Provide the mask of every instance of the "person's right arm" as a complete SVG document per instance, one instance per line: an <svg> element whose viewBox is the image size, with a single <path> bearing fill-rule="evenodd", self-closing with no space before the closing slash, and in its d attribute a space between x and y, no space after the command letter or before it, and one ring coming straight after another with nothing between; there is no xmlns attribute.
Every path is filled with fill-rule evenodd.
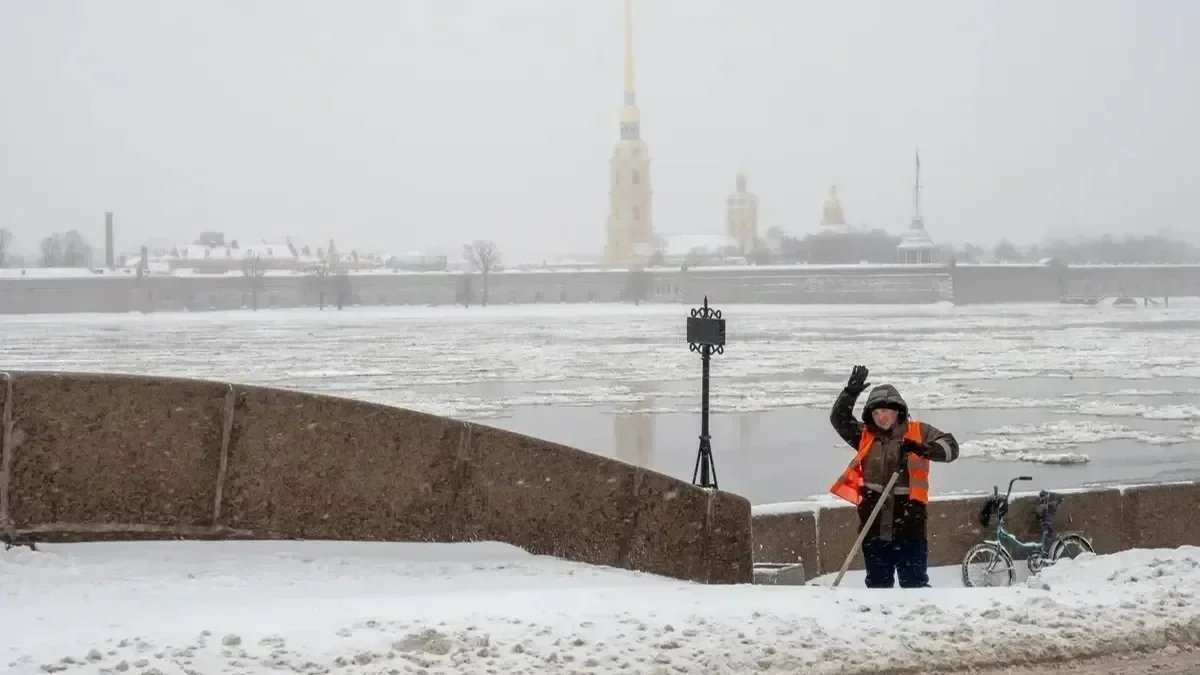
<svg viewBox="0 0 1200 675"><path fill-rule="evenodd" d="M860 393L849 389L843 389L835 401L830 416L830 421L835 430L844 441L853 448L857 449L861 438L862 423L855 419L853 415L853 408Z"/></svg>
<svg viewBox="0 0 1200 675"><path fill-rule="evenodd" d="M857 449L861 438L863 424L853 417L853 409L859 395L869 386L865 381L869 370L864 366L855 366L851 376L846 386L836 399L830 414L830 421L835 430L844 441L853 448Z"/></svg>

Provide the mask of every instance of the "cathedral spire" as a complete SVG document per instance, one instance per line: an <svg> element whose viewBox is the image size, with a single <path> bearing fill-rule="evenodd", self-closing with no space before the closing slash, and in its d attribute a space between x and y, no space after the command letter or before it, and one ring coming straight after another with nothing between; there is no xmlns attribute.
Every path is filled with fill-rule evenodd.
<svg viewBox="0 0 1200 675"><path fill-rule="evenodd" d="M921 188L920 177L920 165L919 148L916 152L915 165L914 201L914 219L922 219L920 192Z"/></svg>
<svg viewBox="0 0 1200 675"><path fill-rule="evenodd" d="M653 226L652 211L651 169L648 149L640 134L640 116L634 92L634 77L632 0L624 0L624 100L620 115L620 138L616 144L610 161L611 171L610 204L606 235L605 258L609 266L622 267L646 263L656 245Z"/></svg>
<svg viewBox="0 0 1200 675"><path fill-rule="evenodd" d="M634 80L633 34L632 21L632 0L625 0L625 20L624 33L625 47L624 70L624 80L625 106L636 106Z"/></svg>
<svg viewBox="0 0 1200 675"><path fill-rule="evenodd" d="M621 140L637 140L640 136L640 117L636 104L634 81L633 33L632 20L632 0L625 0L625 23L624 30L625 48L624 71L624 106L621 116Z"/></svg>

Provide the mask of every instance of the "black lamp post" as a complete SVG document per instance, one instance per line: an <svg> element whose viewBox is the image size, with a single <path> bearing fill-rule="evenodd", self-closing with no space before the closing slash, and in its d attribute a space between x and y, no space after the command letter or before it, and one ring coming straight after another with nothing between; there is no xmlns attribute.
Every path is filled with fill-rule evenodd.
<svg viewBox="0 0 1200 675"><path fill-rule="evenodd" d="M708 306L707 295L702 308L691 309L691 314L687 319L687 340L691 351L700 353L702 361L702 389L701 430L698 454L693 476L693 484L708 488L719 489L711 450L709 430L709 384L710 358L713 353L723 354L725 342L725 320L721 318L721 312Z"/></svg>

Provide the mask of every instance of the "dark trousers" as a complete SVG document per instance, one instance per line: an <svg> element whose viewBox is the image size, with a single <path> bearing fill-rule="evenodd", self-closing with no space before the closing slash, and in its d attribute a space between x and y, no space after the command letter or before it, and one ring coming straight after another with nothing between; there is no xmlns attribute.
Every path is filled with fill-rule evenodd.
<svg viewBox="0 0 1200 675"><path fill-rule="evenodd" d="M928 546L925 540L884 541L876 537L869 537L863 541L862 548L866 571L866 586L870 588L890 588L894 586L895 576L899 577L900 588L914 588L929 587L927 568Z"/></svg>

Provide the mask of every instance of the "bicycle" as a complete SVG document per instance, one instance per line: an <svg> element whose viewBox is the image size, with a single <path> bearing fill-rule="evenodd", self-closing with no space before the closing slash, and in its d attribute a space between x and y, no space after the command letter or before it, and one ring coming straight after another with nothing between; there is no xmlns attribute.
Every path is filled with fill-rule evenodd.
<svg viewBox="0 0 1200 675"><path fill-rule="evenodd" d="M995 538L981 542L972 547L963 558L962 567L963 584L967 587L1003 585L1011 585L1015 579L1015 562L1007 546L1015 546L1020 552L1028 551L1027 565L1032 575L1066 557L1073 558L1082 553L1095 553L1091 540L1079 532L1067 532L1054 536L1052 517L1065 497L1044 490L1040 492L1036 509L1042 530L1040 540L1029 542L1021 540L1003 527L1014 482L1032 480L1031 476L1019 476L1011 480L1004 496L999 495L997 486L993 486L993 495L980 512L980 524L988 528L992 515L996 517ZM972 566L983 564L984 583L977 583L970 574ZM990 583L997 576L1003 583Z"/></svg>

